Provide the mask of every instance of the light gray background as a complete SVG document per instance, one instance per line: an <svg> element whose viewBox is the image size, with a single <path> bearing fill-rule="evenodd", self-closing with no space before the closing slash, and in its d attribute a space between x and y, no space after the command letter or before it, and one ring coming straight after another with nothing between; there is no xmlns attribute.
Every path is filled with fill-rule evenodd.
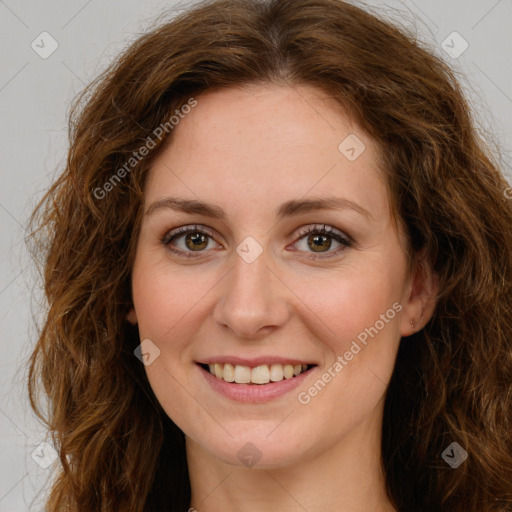
<svg viewBox="0 0 512 512"><path fill-rule="evenodd" d="M0 0L1 67L0 84L1 154L0 221L0 318L1 326L0 351L0 512L41 511L45 490L29 509L30 503L51 475L51 468L44 469L35 463L32 453L46 437L31 413L25 391L25 361L36 339L33 318L38 316L35 276L24 247L25 224L35 202L64 164L67 148L67 109L72 98L114 58L116 54L148 28L157 15L167 10L178 12L191 3L157 0L64 1ZM512 0L413 0L390 1L365 3L385 12L391 6L390 17L413 29L426 43L458 70L482 129L489 140L501 146L505 171L510 183L512 174ZM44 31L48 31L60 46L49 58L43 60L31 47L31 43ZM443 41L456 30L470 45L460 57L453 59L443 49Z"/></svg>

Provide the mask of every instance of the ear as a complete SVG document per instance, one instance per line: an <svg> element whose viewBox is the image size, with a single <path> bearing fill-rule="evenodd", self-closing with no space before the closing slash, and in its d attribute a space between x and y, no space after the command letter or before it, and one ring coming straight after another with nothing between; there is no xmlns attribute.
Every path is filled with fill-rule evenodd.
<svg viewBox="0 0 512 512"><path fill-rule="evenodd" d="M425 256L425 251L423 250L417 255L414 267L406 293L406 299L403 304L403 312L401 316L400 331L401 336L405 337L421 330L431 318L434 312L437 303L438 287L438 277L433 271Z"/></svg>
<svg viewBox="0 0 512 512"><path fill-rule="evenodd" d="M137 316L134 307L132 306L126 316L127 321L131 323L132 325L136 325L137 323Z"/></svg>

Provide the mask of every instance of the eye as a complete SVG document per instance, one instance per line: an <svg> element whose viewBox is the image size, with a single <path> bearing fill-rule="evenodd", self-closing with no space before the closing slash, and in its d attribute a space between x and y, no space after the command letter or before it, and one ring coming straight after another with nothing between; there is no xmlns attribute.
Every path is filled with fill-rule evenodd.
<svg viewBox="0 0 512 512"><path fill-rule="evenodd" d="M204 252L205 249L211 249L210 242L213 242L213 234L208 228L201 226L194 225L192 226L186 226L175 229L165 235L162 239L162 243L172 251L180 255L191 258L196 256L194 253ZM181 244L177 242L183 242Z"/></svg>
<svg viewBox="0 0 512 512"><path fill-rule="evenodd" d="M353 240L336 229L326 225L314 225L299 230L298 234L301 238L294 244L303 246L299 249L308 252L308 249L313 250L306 256L310 259L316 259L327 258L338 255L348 247L353 247ZM332 240L339 244L334 250L330 250L332 246ZM324 257L323 253L327 253Z"/></svg>
<svg viewBox="0 0 512 512"><path fill-rule="evenodd" d="M300 230L297 234L300 238L294 245L302 244L299 250L308 253L307 257L314 260L322 258L326 258L338 255L348 247L353 247L353 240L336 229L326 225L313 225ZM215 245L213 232L203 226L194 225L181 227L171 231L162 238L161 242L173 252L188 258L199 257L201 253L208 249L212 249ZM339 245L331 251L333 239Z"/></svg>

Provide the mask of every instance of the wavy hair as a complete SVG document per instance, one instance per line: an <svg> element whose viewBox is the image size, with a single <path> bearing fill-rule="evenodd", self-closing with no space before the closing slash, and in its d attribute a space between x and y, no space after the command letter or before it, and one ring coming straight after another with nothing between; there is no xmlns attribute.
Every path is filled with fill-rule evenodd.
<svg viewBox="0 0 512 512"><path fill-rule="evenodd" d="M335 99L378 144L394 214L409 241L406 252L410 264L422 250L439 279L438 306L426 327L401 343L386 397L381 458L389 497L400 512L503 512L512 510L512 201L506 197L507 182L475 126L453 70L409 34L356 6L337 0L208 0L162 23L135 41L74 100L69 119L69 150L65 168L32 211L29 247L40 264L47 307L29 363L28 388L32 407L46 425L61 459L46 505L48 512L127 512L184 511L189 507L190 493L184 434L170 421L151 390L143 366L133 353L140 342L137 329L124 319L132 303L130 278L139 226L146 172L163 147L172 140L172 129L159 138L153 136L173 112L204 91L253 83L311 84ZM458 469L452 469L440 456L451 442L458 442L470 455ZM125 164L150 138L155 146L128 171ZM48 401L41 405L41 391Z"/></svg>

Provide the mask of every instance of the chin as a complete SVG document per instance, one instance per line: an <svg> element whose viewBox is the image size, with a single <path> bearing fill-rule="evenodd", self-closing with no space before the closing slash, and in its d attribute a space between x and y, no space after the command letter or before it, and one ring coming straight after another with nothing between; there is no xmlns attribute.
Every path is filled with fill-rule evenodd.
<svg viewBox="0 0 512 512"><path fill-rule="evenodd" d="M231 437L227 435L222 441L218 439L209 441L202 439L198 442L204 451L209 452L211 456L227 464L252 469L274 469L288 467L298 463L306 456L309 451L304 445L304 436L295 437L288 435L284 429L280 436L272 436L267 428L265 434L252 434L246 429L243 435Z"/></svg>

